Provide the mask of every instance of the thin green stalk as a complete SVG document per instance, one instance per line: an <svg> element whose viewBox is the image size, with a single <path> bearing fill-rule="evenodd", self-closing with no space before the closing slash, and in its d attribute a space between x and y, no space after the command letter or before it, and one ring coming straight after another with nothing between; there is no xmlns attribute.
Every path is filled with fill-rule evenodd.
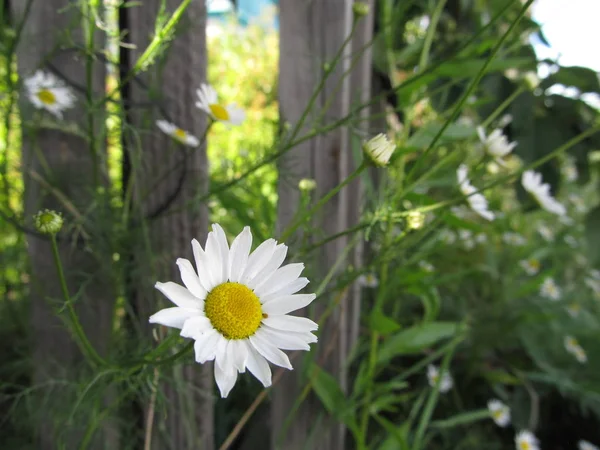
<svg viewBox="0 0 600 450"><path fill-rule="evenodd" d="M93 87L94 65L94 55L95 51L94 47L95 27L95 12L98 7L98 0L83 1L83 8L86 14L84 14L84 22L83 26L86 39L86 60L85 64L86 80L86 89L88 136L92 163L93 186L97 189L99 182L99 157L98 150L96 145L94 109L93 105L94 91Z"/></svg>
<svg viewBox="0 0 600 450"><path fill-rule="evenodd" d="M441 17L446 0L439 0L437 6L432 14L430 23L428 27L426 36L424 42L422 51L420 56L419 65L419 70L423 70L427 65L430 51L437 26Z"/></svg>
<svg viewBox="0 0 600 450"><path fill-rule="evenodd" d="M494 47L483 65L458 102L450 116L435 136L408 174L409 178L412 173L416 173L423 163L424 158L431 150L446 130L459 114L463 106L471 94L475 89L485 74L489 66L501 48L505 41L515 28L527 11L534 0L528 0L519 12L516 19L512 22L507 31L502 36Z"/></svg>
<svg viewBox="0 0 600 450"><path fill-rule="evenodd" d="M92 362L101 366L105 364L104 360L100 356L96 351L88 339L85 333L72 304L67 286L55 236L53 233L50 237L53 256L57 270L61 288L65 301L65 305L72 323L73 329L78 339L78 343L84 355L90 358Z"/></svg>
<svg viewBox="0 0 600 450"><path fill-rule="evenodd" d="M514 100L522 93L526 90L526 85L522 85L514 91L495 109L493 113L488 116L482 123L481 125L483 128L487 128Z"/></svg>

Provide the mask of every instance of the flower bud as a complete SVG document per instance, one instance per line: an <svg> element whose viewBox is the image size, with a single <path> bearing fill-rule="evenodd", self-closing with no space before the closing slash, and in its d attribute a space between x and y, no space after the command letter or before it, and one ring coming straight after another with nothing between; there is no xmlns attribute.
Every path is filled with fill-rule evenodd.
<svg viewBox="0 0 600 450"><path fill-rule="evenodd" d="M39 232L53 235L58 233L62 227L63 223L63 219L61 214L55 211L47 209L40 211L34 216L34 220L35 226Z"/></svg>
<svg viewBox="0 0 600 450"><path fill-rule="evenodd" d="M352 8L355 20L368 15L370 9L368 4L363 2L354 2L352 6Z"/></svg>
<svg viewBox="0 0 600 450"><path fill-rule="evenodd" d="M381 133L379 134L363 144L363 150L368 159L375 165L379 167L383 167L387 165L392 155L396 148L396 145L389 140L386 135Z"/></svg>

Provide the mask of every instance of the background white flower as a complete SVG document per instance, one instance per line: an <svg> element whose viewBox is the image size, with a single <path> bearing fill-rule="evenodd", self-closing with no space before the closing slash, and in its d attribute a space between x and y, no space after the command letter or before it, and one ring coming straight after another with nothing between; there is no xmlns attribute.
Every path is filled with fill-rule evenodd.
<svg viewBox="0 0 600 450"><path fill-rule="evenodd" d="M556 284L552 278L548 277L543 282L540 288L540 294L544 297L555 301L560 299L561 293L560 288Z"/></svg>
<svg viewBox="0 0 600 450"><path fill-rule="evenodd" d="M525 238L521 235L517 233L511 232L507 232L502 235L503 240L506 244L516 246L522 246L526 244L527 242Z"/></svg>
<svg viewBox="0 0 600 450"><path fill-rule="evenodd" d="M578 362L583 363L587 363L587 354L575 338L571 336L565 336L564 341L564 346L568 353L572 354L576 358Z"/></svg>
<svg viewBox="0 0 600 450"><path fill-rule="evenodd" d="M460 190L465 195L471 209L479 215L487 220L493 220L495 217L493 213L488 209L488 203L485 197L480 193L475 193L478 189L471 185L468 176L468 170L465 164L461 164L457 171L457 177Z"/></svg>
<svg viewBox="0 0 600 450"><path fill-rule="evenodd" d="M596 446L589 442L584 440L580 440L579 442L578 440L578 450L600 450L599 447Z"/></svg>
<svg viewBox="0 0 600 450"><path fill-rule="evenodd" d="M208 84L202 83L200 89L197 90L198 101L196 102L196 106L204 111L215 120L230 125L239 125L245 120L245 112L233 103L226 105L219 103L217 94L213 87Z"/></svg>
<svg viewBox="0 0 600 450"><path fill-rule="evenodd" d="M197 147L199 143L198 139L194 136L173 124L164 120L157 120L156 123L157 127L166 134L185 145L192 147Z"/></svg>
<svg viewBox="0 0 600 450"><path fill-rule="evenodd" d="M24 83L29 99L34 106L39 109L44 109L51 113L57 117L62 119L64 110L68 109L73 107L76 100L76 98L71 89L60 79L51 73L38 70L34 75L24 81Z"/></svg>
<svg viewBox="0 0 600 450"><path fill-rule="evenodd" d="M505 427L509 424L511 419L510 412L510 408L505 404L501 401L497 399L489 400L487 405L490 412L494 421L497 425L501 427Z"/></svg>
<svg viewBox="0 0 600 450"><path fill-rule="evenodd" d="M363 151L373 164L380 167L386 166L388 164L391 157L396 148L395 144L389 140L385 134L381 133L363 143Z"/></svg>
<svg viewBox="0 0 600 450"><path fill-rule="evenodd" d="M440 375L440 371L438 367L433 365L429 365L427 371L427 376L430 387L435 387L439 380L439 392L444 393L448 392L453 386L453 378L449 372L445 372ZM440 381L440 376L442 377Z"/></svg>
<svg viewBox="0 0 600 450"><path fill-rule="evenodd" d="M519 263L520 265L528 275L536 275L539 271L541 266L540 261L534 258L528 258L530 259L520 261Z"/></svg>
<svg viewBox="0 0 600 450"><path fill-rule="evenodd" d="M369 287L369 288L373 288L378 286L378 280L375 274L371 273L366 273L368 274L363 274L358 277L357 281L360 286Z"/></svg>
<svg viewBox="0 0 600 450"><path fill-rule="evenodd" d="M541 174L530 170L524 172L522 176L522 187L533 196L540 205L543 208L549 212L563 217L566 213L566 208L553 197L550 192L550 185L542 182Z"/></svg>
<svg viewBox="0 0 600 450"><path fill-rule="evenodd" d="M540 450L539 442L535 435L531 432L527 430L523 430L518 432L515 438L515 442L517 450Z"/></svg>
<svg viewBox="0 0 600 450"><path fill-rule="evenodd" d="M501 158L512 152L517 145L517 142L509 143L506 137L500 129L496 129L488 136L486 136L484 128L480 126L476 128L480 140L483 144L486 151L491 156L497 159Z"/></svg>
<svg viewBox="0 0 600 450"><path fill-rule="evenodd" d="M305 307L315 299L315 294L296 294L310 282L299 276L304 268L304 264L298 263L281 266L287 253L287 246L269 238L250 253L252 237L249 227L245 227L229 246L223 229L215 223L209 233L204 250L194 238L192 245L197 272L189 261L180 257L177 261L185 287L173 282L156 283L156 288L177 306L163 309L150 317L150 322L181 329L181 337L195 339L195 357L198 364L215 359L214 370L215 379L222 397L226 397L236 382L238 373L243 373L247 369L266 387L271 385L271 370L267 361L291 370L292 366L287 356L282 350L310 350L309 344L318 340L311 332L319 328L316 323L306 318L287 315L292 311Z"/></svg>

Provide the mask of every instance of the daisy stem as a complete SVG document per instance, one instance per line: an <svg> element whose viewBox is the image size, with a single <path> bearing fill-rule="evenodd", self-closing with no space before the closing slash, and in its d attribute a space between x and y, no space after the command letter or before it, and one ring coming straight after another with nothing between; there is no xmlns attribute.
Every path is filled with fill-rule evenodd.
<svg viewBox="0 0 600 450"><path fill-rule="evenodd" d="M73 329L78 339L78 344L85 356L90 358L95 364L104 365L104 361L92 346L85 333L72 304L67 285L59 253L55 235L51 234L51 243L52 251L59 279L67 310L72 323Z"/></svg>
<svg viewBox="0 0 600 450"><path fill-rule="evenodd" d="M369 164L363 163L344 180L325 195L311 208L303 214L282 233L280 240L284 242L301 226L306 219L310 217L321 208L342 189L346 186L362 173L368 166Z"/></svg>

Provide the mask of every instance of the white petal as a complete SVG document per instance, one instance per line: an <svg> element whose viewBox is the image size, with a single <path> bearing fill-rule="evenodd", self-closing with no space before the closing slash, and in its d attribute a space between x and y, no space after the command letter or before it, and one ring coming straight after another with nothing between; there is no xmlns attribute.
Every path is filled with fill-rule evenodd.
<svg viewBox="0 0 600 450"><path fill-rule="evenodd" d="M277 299L277 298L293 294L304 288L310 281L306 278L302 277L295 280L289 284L283 287L279 290L260 297L260 302L265 303Z"/></svg>
<svg viewBox="0 0 600 450"><path fill-rule="evenodd" d="M279 244L275 249L270 259L264 267L251 279L245 284L252 289L256 288L276 271L284 261L287 254L288 247L283 244Z"/></svg>
<svg viewBox="0 0 600 450"><path fill-rule="evenodd" d="M176 305L183 308L194 309L199 309L203 307L203 302L192 294L188 289L174 282L167 282L165 283L157 282L154 287L157 289Z"/></svg>
<svg viewBox="0 0 600 450"><path fill-rule="evenodd" d="M244 227L243 231L235 238L231 245L229 265L230 265L229 276L229 281L236 282L240 281L247 264L252 243L252 235L249 227Z"/></svg>
<svg viewBox="0 0 600 450"><path fill-rule="evenodd" d="M259 245L250 255L243 275L240 281L245 284L251 279L267 264L274 252L277 244L274 239L268 239Z"/></svg>
<svg viewBox="0 0 600 450"><path fill-rule="evenodd" d="M202 334L212 329L212 325L210 321L207 317L203 316L195 316L186 320L182 328L180 335L186 338L194 338L200 334Z"/></svg>
<svg viewBox="0 0 600 450"><path fill-rule="evenodd" d="M262 320L262 322L272 328L284 331L301 332L310 332L318 329L318 324L307 318L285 315L269 317Z"/></svg>
<svg viewBox="0 0 600 450"><path fill-rule="evenodd" d="M260 355L254 347L252 343L244 341L247 346L247 352L248 356L246 364L249 371L262 383L264 387L269 387L272 383L272 373L268 363L264 357Z"/></svg>
<svg viewBox="0 0 600 450"><path fill-rule="evenodd" d="M208 233L207 242L206 241L205 251L207 259L207 269L210 275L214 287L227 281L222 277L223 267L221 256L221 252L218 239L216 234L214 231Z"/></svg>
<svg viewBox="0 0 600 450"><path fill-rule="evenodd" d="M202 364L206 362L215 359L218 340L219 342L220 335L217 331L213 329L199 336L196 336L196 341L194 345L195 355L196 362Z"/></svg>
<svg viewBox="0 0 600 450"><path fill-rule="evenodd" d="M317 337L310 333L299 333L288 331L284 332L280 330L276 330L268 327L269 326L262 326L256 333L279 349L286 350L302 350L309 351L310 349L309 343L313 343L317 341Z"/></svg>
<svg viewBox="0 0 600 450"><path fill-rule="evenodd" d="M228 347L228 359L233 365L240 373L244 373L246 368L246 364L248 356L248 351L247 346L245 340L231 340Z"/></svg>
<svg viewBox="0 0 600 450"><path fill-rule="evenodd" d="M200 282L199 278L194 269L190 261L186 259L180 258L176 262L180 270L182 280L185 285L190 292L199 299L203 299L207 296L207 292Z"/></svg>
<svg viewBox="0 0 600 450"><path fill-rule="evenodd" d="M254 290L256 294L260 297L276 291L296 280L304 269L304 264L300 263L294 263L281 267L273 272L271 276L258 284Z"/></svg>
<svg viewBox="0 0 600 450"><path fill-rule="evenodd" d="M233 367L229 367L224 370L220 368L218 364L214 364L214 370L215 380L218 387L220 391L222 398L226 398L231 390L234 386L237 380L237 376L238 372Z"/></svg>
<svg viewBox="0 0 600 450"><path fill-rule="evenodd" d="M294 294L276 299L262 305L263 312L269 315L283 315L302 308L308 305L316 298L316 294Z"/></svg>
<svg viewBox="0 0 600 450"><path fill-rule="evenodd" d="M177 307L172 307L170 308L162 309L150 317L149 320L150 323L157 323L169 327L182 328L186 320L199 314L195 311L183 308Z"/></svg>
<svg viewBox="0 0 600 450"><path fill-rule="evenodd" d="M287 369L291 370L293 369L288 357L286 354L262 338L258 332L252 336L248 337L250 341L256 350L266 359L274 364Z"/></svg>
<svg viewBox="0 0 600 450"><path fill-rule="evenodd" d="M210 272L208 268L210 264L209 263L208 258L206 254L197 240L193 238L192 243L193 252L197 270L197 272L200 282L207 292L209 292L216 286L212 281L212 277Z"/></svg>
<svg viewBox="0 0 600 450"><path fill-rule="evenodd" d="M227 238L224 231L221 226L217 224L213 224L212 228L217 238L221 260L221 270L220 279L224 282L228 279L229 275L229 252L230 254Z"/></svg>
<svg viewBox="0 0 600 450"><path fill-rule="evenodd" d="M228 358L227 348L229 344L230 340L226 339L226 338L219 334L219 339L216 348L216 352L215 363L220 366L222 370L227 370L228 367L232 366L231 362Z"/></svg>

